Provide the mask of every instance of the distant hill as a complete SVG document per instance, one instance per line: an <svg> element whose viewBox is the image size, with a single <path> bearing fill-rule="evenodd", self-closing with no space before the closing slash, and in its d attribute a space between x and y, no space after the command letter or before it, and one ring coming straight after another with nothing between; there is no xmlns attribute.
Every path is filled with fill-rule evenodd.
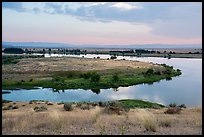
<svg viewBox="0 0 204 137"><path fill-rule="evenodd" d="M13 47L22 48L71 48L71 45L62 43L55 43L39 42L2 42L2 47L4 48L8 48L12 47L13 49Z"/></svg>
<svg viewBox="0 0 204 137"><path fill-rule="evenodd" d="M57 43L39 42L2 42L2 47L5 48L13 47L22 48L138 48L147 49L164 48L169 48L173 49L182 48L202 48L202 44L192 44L180 45L156 44L141 44L123 45L97 45L89 44L79 45L71 44L61 43Z"/></svg>

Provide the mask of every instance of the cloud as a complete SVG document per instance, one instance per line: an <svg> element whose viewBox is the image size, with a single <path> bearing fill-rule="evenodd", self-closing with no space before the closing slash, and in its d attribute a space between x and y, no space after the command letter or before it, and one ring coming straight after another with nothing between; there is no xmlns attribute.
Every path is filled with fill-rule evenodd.
<svg viewBox="0 0 204 137"><path fill-rule="evenodd" d="M142 7L143 6L139 6L128 4L129 3L119 2L120 3L116 3L110 6L113 7L118 8L124 10L128 10L137 9L141 9Z"/></svg>
<svg viewBox="0 0 204 137"><path fill-rule="evenodd" d="M138 23L147 25L152 28L151 33L155 35L173 37L191 38L202 37L202 3L196 2L195 3L191 2L143 2L145 3L139 2L118 2L120 3L114 2L73 2L75 3L67 2L54 2L50 3L37 3L45 6L38 7L40 6L32 2L33 7L32 10L34 13L38 13L43 12L49 14L57 14L74 17L82 21L99 22L108 23L114 21L126 22L137 25ZM27 12L26 3L14 2L3 2L2 7L11 9L20 12Z"/></svg>
<svg viewBox="0 0 204 137"><path fill-rule="evenodd" d="M62 8L63 5L59 3L60 4L50 3L46 3L44 8L46 9L43 11L49 14L64 14L64 10Z"/></svg>
<svg viewBox="0 0 204 137"><path fill-rule="evenodd" d="M160 35L168 36L172 37L187 38L197 38L202 36L202 5L199 3L179 3L177 4L173 3L172 5L171 3L169 8L165 8L164 14L162 14L158 15L158 18L152 19L154 21L150 23L147 23L149 26L153 28L152 31L153 34ZM152 11L156 11L153 9L153 5L152 5L150 10ZM161 5L159 6L163 6L165 5Z"/></svg>
<svg viewBox="0 0 204 137"><path fill-rule="evenodd" d="M7 9L16 10L14 11L20 12L24 12L27 10L23 7L23 3L21 2L2 2L2 8Z"/></svg>
<svg viewBox="0 0 204 137"><path fill-rule="evenodd" d="M36 12L36 14L41 12L42 11L38 8L36 7L32 9L34 12L35 14Z"/></svg>

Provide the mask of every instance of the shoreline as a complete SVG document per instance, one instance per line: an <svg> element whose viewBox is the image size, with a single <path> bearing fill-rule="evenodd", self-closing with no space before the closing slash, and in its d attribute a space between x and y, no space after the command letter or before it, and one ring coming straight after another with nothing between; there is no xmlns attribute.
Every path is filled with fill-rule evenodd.
<svg viewBox="0 0 204 137"><path fill-rule="evenodd" d="M184 53L180 54L176 53L178 54L170 54L170 58L168 59L175 58L183 58L202 59L202 54L190 54ZM138 57L152 57L167 58L169 57L168 54L143 54L139 55L133 54L117 54L117 56L123 56ZM97 53L81 53L77 54L69 53L55 53L58 54L63 54L67 55L65 54L72 55L84 55L88 54L93 55L93 54L95 55L99 54L104 55L110 55L110 56L114 55L113 53L109 54L111 53L102 53L104 52L99 53L95 52ZM2 56L15 56L13 55L22 56L39 56L41 55L25 54L16 54L6 53L2 53ZM44 55L45 54L50 54L48 53L40 53L36 52L36 54L40 54ZM53 52L52 54L54 54Z"/></svg>

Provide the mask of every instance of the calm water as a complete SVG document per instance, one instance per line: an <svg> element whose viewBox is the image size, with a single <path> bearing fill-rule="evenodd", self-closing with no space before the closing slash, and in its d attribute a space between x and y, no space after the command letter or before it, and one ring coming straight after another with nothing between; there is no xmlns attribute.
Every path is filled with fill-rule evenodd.
<svg viewBox="0 0 204 137"><path fill-rule="evenodd" d="M160 103L166 105L174 102L178 104L185 104L188 106L202 106L202 59L173 58L169 59L165 58L151 57L144 57L140 58L136 57L125 57L119 56L118 59L134 60L150 62L157 63L163 63L171 65L175 68L181 69L182 75L177 77L173 77L171 81L162 80L158 82L153 83L152 85L144 84L126 87L120 87L117 89L101 89L100 91L94 92L90 90L76 89L78 90L68 90L56 92L53 92L53 89L49 88L28 90L20 89L22 90L3 90L6 91L10 91L10 94L2 94L4 100L5 99L16 101L27 101L35 99L40 100L45 100L58 102L65 101L63 102L84 101L103 101L123 99L140 99ZM89 55L91 54L83 55L68 55L46 54L45 57L62 56L69 56L80 57L84 56L86 58L100 57L101 59L105 59L110 58L110 55Z"/></svg>

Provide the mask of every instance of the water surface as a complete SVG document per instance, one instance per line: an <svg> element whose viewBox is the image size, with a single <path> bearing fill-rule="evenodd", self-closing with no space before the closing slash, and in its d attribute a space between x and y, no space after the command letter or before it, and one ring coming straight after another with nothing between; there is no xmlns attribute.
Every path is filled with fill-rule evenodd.
<svg viewBox="0 0 204 137"><path fill-rule="evenodd" d="M160 103L166 105L174 102L178 104L185 104L188 106L202 106L202 59L177 58L171 58L171 59L156 57L140 57L118 56L117 60L118 59L135 60L149 62L171 65L175 68L181 69L182 75L174 77L170 81L164 80L159 81L152 84L151 85L147 84L142 84L126 87L120 87L117 89L100 89L100 91L96 91L94 92L90 90L76 89L71 89L63 91L55 92L51 88L24 90L25 89L17 90L3 90L6 91L10 91L10 94L3 94L3 99L6 99L16 101L27 101L36 99L37 100L45 100L59 102L63 101L66 102L92 101L103 101L125 99L138 99ZM72 55L46 54L45 57L64 56L82 57L83 56L86 58L95 58L99 56L101 59L105 59L110 58L110 55L98 55L94 54L80 55Z"/></svg>

